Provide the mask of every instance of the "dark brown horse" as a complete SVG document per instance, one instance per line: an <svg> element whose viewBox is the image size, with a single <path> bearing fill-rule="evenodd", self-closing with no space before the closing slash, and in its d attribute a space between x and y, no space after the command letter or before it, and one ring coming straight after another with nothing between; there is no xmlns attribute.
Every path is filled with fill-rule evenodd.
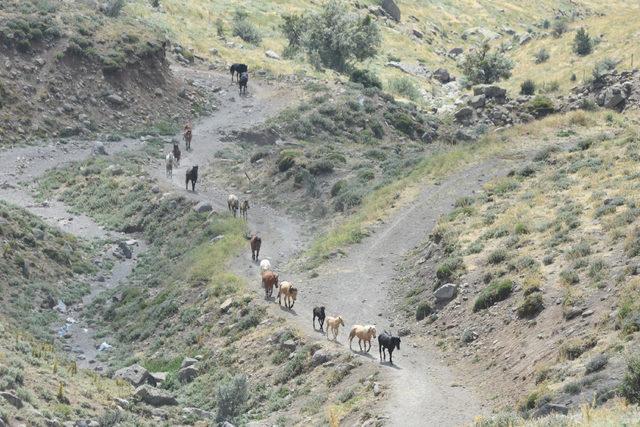
<svg viewBox="0 0 640 427"><path fill-rule="evenodd" d="M174 142L173 144L173 148L172 152L177 166L179 166L180 165L181 151L180 151L178 142Z"/></svg>
<svg viewBox="0 0 640 427"><path fill-rule="evenodd" d="M191 147L192 133L192 128L191 123L187 123L184 128L183 136L184 142L185 140L186 150L190 151Z"/></svg>
<svg viewBox="0 0 640 427"><path fill-rule="evenodd" d="M250 240L250 244L252 253L252 260L257 261L259 258L259 254L261 246L261 238L257 235L253 235Z"/></svg>

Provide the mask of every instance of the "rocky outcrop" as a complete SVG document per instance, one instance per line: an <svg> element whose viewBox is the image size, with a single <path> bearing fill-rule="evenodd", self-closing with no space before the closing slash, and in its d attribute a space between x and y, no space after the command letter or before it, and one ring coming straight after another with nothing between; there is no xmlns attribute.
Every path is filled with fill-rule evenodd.
<svg viewBox="0 0 640 427"><path fill-rule="evenodd" d="M115 372L113 377L117 379L121 379L126 381L136 387L148 382L155 385L155 381L148 371L148 370L138 364L135 364L128 367L120 369Z"/></svg>
<svg viewBox="0 0 640 427"><path fill-rule="evenodd" d="M450 300L456 296L457 292L457 285L450 283L448 283L435 290L434 294L436 298L437 302L445 302Z"/></svg>
<svg viewBox="0 0 640 427"><path fill-rule="evenodd" d="M591 105L596 105L621 112L628 109L640 107L640 70L636 70L619 72L615 70L600 76L591 82L573 89L571 94L565 97L559 97L560 110L564 111L575 110L585 108Z"/></svg>
<svg viewBox="0 0 640 427"><path fill-rule="evenodd" d="M150 385L146 384L137 388L135 392L135 397L139 400L152 406L156 407L160 406L177 405L178 403L175 397L165 390L158 389Z"/></svg>
<svg viewBox="0 0 640 427"><path fill-rule="evenodd" d="M393 19L398 22L401 20L401 12L394 0L383 0L381 6L384 11Z"/></svg>

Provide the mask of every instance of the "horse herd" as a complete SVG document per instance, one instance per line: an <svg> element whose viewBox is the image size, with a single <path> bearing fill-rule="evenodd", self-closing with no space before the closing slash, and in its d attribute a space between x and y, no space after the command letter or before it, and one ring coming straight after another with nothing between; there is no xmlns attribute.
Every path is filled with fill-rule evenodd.
<svg viewBox="0 0 640 427"><path fill-rule="evenodd" d="M377 337L381 362L386 359L386 352L389 352L389 363L393 365L392 356L394 349L400 349L400 338L385 331L378 335L375 325L353 325L349 333L349 346L352 350L352 341L357 338L361 352L369 352L372 346L371 341ZM273 271L269 260L263 259L260 263L260 273L266 299L272 298L274 288L278 288L277 300L280 306L284 304L285 308L291 310L295 304L298 294L298 289L289 281L279 282L278 272ZM325 306L313 307L313 328L316 329L316 320L318 323L320 332L325 333L328 340L330 332L333 340L337 340L340 326L345 327L342 315L330 316L325 316ZM240 93L246 93L248 78L248 67L244 64L233 64L230 69L233 82L235 76L239 85ZM236 218L238 210L246 221L250 205L248 200L240 201L236 195L230 194L227 200L228 209ZM180 164L181 153L177 140L173 145L172 151L167 154L165 160L166 176L172 179L174 167ZM192 186L192 191L195 191L195 186L198 179L198 165L187 168L185 179L185 186L188 192L189 182ZM262 239L255 234L250 237L250 245L253 261L257 262L259 258ZM183 137L187 151L191 151L192 129L191 123L187 123L183 130ZM324 328L325 321L327 328L325 332Z"/></svg>
<svg viewBox="0 0 640 427"><path fill-rule="evenodd" d="M353 340L357 338L361 352L369 352L372 346L371 341L377 337L381 362L386 359L386 351L389 355L389 362L393 365L392 356L394 349L400 349L400 338L385 331L378 336L375 325L353 325L349 333L349 346L351 350ZM277 296L279 305L282 306L283 299L285 308L292 310L298 295L298 290L291 282L283 281L279 284L279 274L273 271L269 260L263 259L260 263L260 273L266 299L271 299L274 288L279 288ZM325 333L328 340L331 332L332 338L336 342L340 326L345 326L344 320L341 315L331 316L326 316L324 306L313 307L312 314L313 327L316 331L316 322L318 323L320 332ZM257 261L262 240L257 235L253 235L251 239L252 260ZM253 252L257 242L258 253ZM325 320L327 328L325 332L324 328Z"/></svg>

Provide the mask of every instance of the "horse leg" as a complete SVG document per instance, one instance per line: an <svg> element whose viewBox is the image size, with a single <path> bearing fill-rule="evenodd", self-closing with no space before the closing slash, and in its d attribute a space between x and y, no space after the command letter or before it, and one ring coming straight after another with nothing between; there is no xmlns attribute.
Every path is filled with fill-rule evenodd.
<svg viewBox="0 0 640 427"><path fill-rule="evenodd" d="M379 351L380 361L383 361L383 347L381 346L379 346Z"/></svg>
<svg viewBox="0 0 640 427"><path fill-rule="evenodd" d="M360 352L363 352L362 345L362 340L363 339L359 338L359 342ZM365 344L365 349L366 347L366 342Z"/></svg>
<svg viewBox="0 0 640 427"><path fill-rule="evenodd" d="M387 351L389 351L390 363L391 364L393 364L392 359L393 346L392 348Z"/></svg>

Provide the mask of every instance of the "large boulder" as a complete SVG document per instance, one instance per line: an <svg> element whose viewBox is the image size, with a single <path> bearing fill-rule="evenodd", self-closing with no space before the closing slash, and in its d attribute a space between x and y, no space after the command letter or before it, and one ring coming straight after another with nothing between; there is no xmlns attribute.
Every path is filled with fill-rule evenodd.
<svg viewBox="0 0 640 427"><path fill-rule="evenodd" d="M178 403L175 397L171 395L168 391L155 388L150 385L146 384L137 388L135 392L135 397L141 401L155 407L160 406L173 405L177 405Z"/></svg>
<svg viewBox="0 0 640 427"><path fill-rule="evenodd" d="M474 108L480 108L484 107L486 100L486 96L483 94L482 94L471 97L469 101L469 105Z"/></svg>
<svg viewBox="0 0 640 427"><path fill-rule="evenodd" d="M155 385L155 381L148 371L148 370L138 364L135 364L128 367L120 369L115 372L113 377L117 379L121 379L126 381L136 387L148 382Z"/></svg>
<svg viewBox="0 0 640 427"><path fill-rule="evenodd" d="M198 360L194 358L189 357L185 357L182 362L181 364L181 368L184 368L196 364Z"/></svg>
<svg viewBox="0 0 640 427"><path fill-rule="evenodd" d="M486 98L499 99L506 99L507 90L496 85L476 85L473 89L474 96L481 95L485 95Z"/></svg>
<svg viewBox="0 0 640 427"><path fill-rule="evenodd" d="M464 123L469 122L473 117L474 111L472 108L468 107L464 107L456 111L454 115L457 122Z"/></svg>
<svg viewBox="0 0 640 427"><path fill-rule="evenodd" d="M282 58L278 54L272 50L268 50L265 52L265 56L272 59L279 60Z"/></svg>
<svg viewBox="0 0 640 427"><path fill-rule="evenodd" d="M178 372L178 378L181 383L188 383L192 381L199 375L199 371L197 367L193 365L191 365L180 369Z"/></svg>
<svg viewBox="0 0 640 427"><path fill-rule="evenodd" d="M461 47L454 47L448 52L448 56L454 58L460 55L464 52L464 49Z"/></svg>
<svg viewBox="0 0 640 427"><path fill-rule="evenodd" d="M120 96L116 94L111 94L106 97L106 100L112 105L120 107L125 105L126 103L124 99Z"/></svg>
<svg viewBox="0 0 640 427"><path fill-rule="evenodd" d="M382 4L381 5L382 9L391 17L396 21L400 21L401 17L401 13L399 8L396 3L392 0L383 0Z"/></svg>
<svg viewBox="0 0 640 427"><path fill-rule="evenodd" d="M626 94L621 85L617 85L611 87L607 89L604 95L604 107L612 109L617 108L626 98Z"/></svg>
<svg viewBox="0 0 640 427"><path fill-rule="evenodd" d="M448 301L455 297L457 293L457 285L452 283L448 283L444 285L435 290L434 294L438 302L443 302Z"/></svg>
<svg viewBox="0 0 640 427"><path fill-rule="evenodd" d="M211 203L203 201L202 201L198 203L192 208L197 212L200 213L212 212L213 208L211 204Z"/></svg>
<svg viewBox="0 0 640 427"><path fill-rule="evenodd" d="M433 77L442 83L445 84L451 81L452 79L450 74L447 69L443 68L437 68L433 73Z"/></svg>
<svg viewBox="0 0 640 427"><path fill-rule="evenodd" d="M323 364L331 360L331 359L335 356L329 352L328 351L323 349L320 349L315 352L314 353L312 357L312 366L318 366Z"/></svg>
<svg viewBox="0 0 640 427"><path fill-rule="evenodd" d="M0 392L0 397L4 398L5 402L6 401L13 406L18 409L21 409L23 406L23 401L17 396L13 393L9 391L4 391Z"/></svg>

